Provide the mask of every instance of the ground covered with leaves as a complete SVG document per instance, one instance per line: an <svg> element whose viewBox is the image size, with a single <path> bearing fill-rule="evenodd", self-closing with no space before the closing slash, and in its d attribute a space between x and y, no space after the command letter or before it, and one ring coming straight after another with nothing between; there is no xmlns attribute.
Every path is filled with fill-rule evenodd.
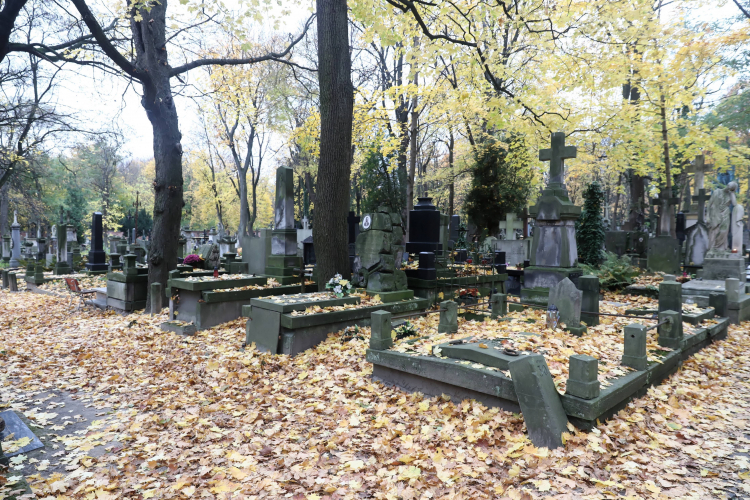
<svg viewBox="0 0 750 500"><path fill-rule="evenodd" d="M0 406L14 409L48 430L55 446L69 452L63 468L53 449L45 450L49 460L32 464L21 454L0 480L0 497L12 490L21 469L34 493L41 498L288 498L297 499L379 498L398 499L435 498L471 499L482 498L734 498L748 495L748 448L750 345L748 325L730 328L729 339L713 344L694 356L673 376L590 433L571 431L564 448L552 451L534 447L527 438L522 417L470 401L458 402L406 393L371 380L372 366L365 360L369 329L345 343L337 334L319 346L294 358L241 350L245 323L240 320L185 338L158 330L166 316L120 315L87 310L70 314L65 297L0 291ZM71 433L51 422L56 406L28 405L28 395L55 390L110 410L84 430ZM429 329L436 318L414 320L418 329ZM105 445L105 454L89 451Z"/></svg>

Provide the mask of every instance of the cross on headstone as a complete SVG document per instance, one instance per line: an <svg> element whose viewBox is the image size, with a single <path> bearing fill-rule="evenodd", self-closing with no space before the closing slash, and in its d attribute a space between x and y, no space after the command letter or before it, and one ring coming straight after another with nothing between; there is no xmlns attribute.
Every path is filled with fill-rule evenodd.
<svg viewBox="0 0 750 500"><path fill-rule="evenodd" d="M550 161L550 171L549 184L562 184L564 179L564 159L576 158L578 149L574 146L565 146L565 132L556 132L551 134L551 149L543 149L539 151L539 161Z"/></svg>
<svg viewBox="0 0 750 500"><path fill-rule="evenodd" d="M651 204L653 206L658 206L662 208L662 212L659 221L659 233L661 234L670 233L670 226L667 224L668 220L666 216L669 206L674 205L679 205L680 199L679 197L672 197L668 198L660 198L652 199Z"/></svg>
<svg viewBox="0 0 750 500"><path fill-rule="evenodd" d="M706 189L700 189L698 196L692 196L693 201L698 201L698 223L704 223L705 203L709 200L711 195L706 193Z"/></svg>
<svg viewBox="0 0 750 500"><path fill-rule="evenodd" d="M705 164L705 155L697 155L693 163L688 165L687 169L688 173L695 173L694 182L694 192L697 193L704 188L705 173L709 172L713 169L713 164Z"/></svg>
<svg viewBox="0 0 750 500"><path fill-rule="evenodd" d="M516 214L511 212L506 214L506 221L499 223L499 228L505 230L505 240L517 240L516 236L515 229L523 229L523 223L516 218Z"/></svg>

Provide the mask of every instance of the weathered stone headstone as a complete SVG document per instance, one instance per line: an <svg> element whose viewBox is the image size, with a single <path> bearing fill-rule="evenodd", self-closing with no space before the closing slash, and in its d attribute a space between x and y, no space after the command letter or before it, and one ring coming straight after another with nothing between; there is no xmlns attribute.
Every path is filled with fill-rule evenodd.
<svg viewBox="0 0 750 500"><path fill-rule="evenodd" d="M248 273L259 275L264 274L268 257L271 253L271 230L264 228L260 230L260 237L242 237L242 261L248 264Z"/></svg>
<svg viewBox="0 0 750 500"><path fill-rule="evenodd" d="M599 396L600 392L600 384L598 380L598 360L593 357L585 355L571 355L569 359L569 377L566 384L566 393L584 399L593 399Z"/></svg>
<svg viewBox="0 0 750 500"><path fill-rule="evenodd" d="M579 283L578 288L582 291L581 314L581 320L589 326L594 326L599 325L599 294L600 292L599 277L591 275L587 275L579 277Z"/></svg>
<svg viewBox="0 0 750 500"><path fill-rule="evenodd" d="M682 311L682 285L675 281L664 281L659 284L659 297L658 308L659 312L669 310L678 311Z"/></svg>
<svg viewBox="0 0 750 500"><path fill-rule="evenodd" d="M20 225L17 221L17 212L14 212L14 221L11 227L12 236L11 243L11 256L9 262L9 268L15 268L21 264L19 263L21 246Z"/></svg>
<svg viewBox="0 0 750 500"><path fill-rule="evenodd" d="M587 328L580 323L581 315L582 293L569 278L565 278L549 290L548 305L554 305L558 308L560 316L560 321L565 324L566 329L577 335L583 334Z"/></svg>
<svg viewBox="0 0 750 500"><path fill-rule="evenodd" d="M219 245L212 243L208 243L200 246L197 253L204 261L204 269L211 270L219 267L220 260Z"/></svg>
<svg viewBox="0 0 750 500"><path fill-rule="evenodd" d="M577 267L578 257L575 230L575 222L579 217L582 210L570 201L564 182L564 160L577 157L577 149L572 146L565 146L565 134L562 132L552 133L550 149L540 150L539 159L550 162L549 181L537 203L531 210L531 214L536 220L530 255L531 265L525 269L522 296L523 301L540 305L546 304L549 289L567 277L576 282L582 271Z"/></svg>
<svg viewBox="0 0 750 500"><path fill-rule="evenodd" d="M567 426L568 422L567 416L543 355L535 354L522 356L508 364L517 397L519 402L530 439L536 447L545 447L552 449L563 446L562 434L568 431Z"/></svg>
<svg viewBox="0 0 750 500"><path fill-rule="evenodd" d="M456 333L458 330L458 304L453 301L442 301L440 305L441 312L440 312L438 328L437 329L438 333Z"/></svg>
<svg viewBox="0 0 750 500"><path fill-rule="evenodd" d="M704 219L706 201L710 198L710 195L706 195L706 190L701 188L698 192L698 196L693 196L693 200L698 201L697 210L698 219L696 223L687 230L687 238L685 258L685 264L698 266L703 265L706 254L708 252L710 243L709 231Z"/></svg>
<svg viewBox="0 0 750 500"><path fill-rule="evenodd" d="M726 293L718 292L710 292L708 305L714 309L716 317L727 317L727 306L728 302Z"/></svg>
<svg viewBox="0 0 750 500"><path fill-rule="evenodd" d="M271 246L271 255L267 257L265 275L273 278L283 285L295 283L299 281L300 270L302 266L301 260L298 256L297 237L297 231L294 224L294 171L288 167L279 167L276 171L276 189L274 229L272 233Z"/></svg>
<svg viewBox="0 0 750 500"><path fill-rule="evenodd" d="M88 261L86 265L86 269L91 272L106 272L108 267L106 263L106 253L103 248L103 237L102 214L99 212L95 212L92 216L91 235L91 248L88 254Z"/></svg>
<svg viewBox="0 0 750 500"><path fill-rule="evenodd" d="M406 274L400 268L400 264L404 250L404 233L401 223L401 216L396 213L389 213L386 207L381 206L377 212L363 215L356 244L356 255L354 264L355 274L352 279L355 283L373 293L405 291L407 287L407 281ZM381 294L381 298L386 295Z"/></svg>
<svg viewBox="0 0 750 500"><path fill-rule="evenodd" d="M492 294L491 299L491 319L496 319L499 317L503 317L507 315L507 294Z"/></svg>

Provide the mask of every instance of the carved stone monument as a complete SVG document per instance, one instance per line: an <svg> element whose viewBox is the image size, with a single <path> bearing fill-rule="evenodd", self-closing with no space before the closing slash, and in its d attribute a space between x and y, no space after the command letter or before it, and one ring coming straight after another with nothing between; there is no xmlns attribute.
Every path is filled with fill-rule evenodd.
<svg viewBox="0 0 750 500"><path fill-rule="evenodd" d="M727 278L735 278L744 283L746 281L744 260L741 253L742 236L741 230L742 219L745 210L737 202L735 193L738 187L735 182L731 182L724 188L717 188L712 192L708 208L709 250L704 261L703 280L723 280ZM731 230L737 234L736 238L739 244L739 250L730 249L728 239Z"/></svg>
<svg viewBox="0 0 750 500"><path fill-rule="evenodd" d="M576 283L582 272L578 265L578 259L575 229L575 223L582 210L570 201L564 182L564 160L577 157L577 149L573 146L565 146L565 134L562 132L552 133L551 148L539 151L539 160L550 162L549 182L531 212L536 221L530 253L531 266L525 269L524 278L524 287L521 291L522 301L546 306L550 288L566 278Z"/></svg>
<svg viewBox="0 0 750 500"><path fill-rule="evenodd" d="M11 227L12 236L11 239L11 255L9 263L9 268L15 268L20 265L19 261L20 257L21 242L20 231L20 225L17 221L17 212L14 212L14 221Z"/></svg>
<svg viewBox="0 0 750 500"><path fill-rule="evenodd" d="M297 256L297 231L294 225L294 177L293 170L288 167L279 167L276 171L275 221L271 241L271 255L267 257L265 275L273 278L283 285L293 284L301 281L299 277L302 266L301 258Z"/></svg>
<svg viewBox="0 0 750 500"><path fill-rule="evenodd" d="M711 196L706 194L705 189L700 189L698 196L693 196L693 200L699 202L696 209L698 217L697 223L688 229L685 259L685 265L692 265L699 266L703 265L706 254L708 252L710 241L709 230L705 222L705 203Z"/></svg>

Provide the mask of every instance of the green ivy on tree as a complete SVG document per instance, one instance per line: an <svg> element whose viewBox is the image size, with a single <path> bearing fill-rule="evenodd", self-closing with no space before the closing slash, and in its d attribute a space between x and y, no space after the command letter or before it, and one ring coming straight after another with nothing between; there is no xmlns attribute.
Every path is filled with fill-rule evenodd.
<svg viewBox="0 0 750 500"><path fill-rule="evenodd" d="M602 212L602 208L604 200L604 192L598 182L594 182L588 185L583 195L584 200L584 206L581 215L576 223L576 236L578 251L578 258L580 263L595 266L599 265L603 257L603 246L605 238L605 233Z"/></svg>
<svg viewBox="0 0 750 500"><path fill-rule="evenodd" d="M473 174L471 188L466 198L465 211L469 218L479 230L486 229L492 236L498 232L500 222L507 213L517 212L525 205L530 194L533 175L530 158L524 139L518 136L513 135L503 140L490 136L478 147L472 171Z"/></svg>

